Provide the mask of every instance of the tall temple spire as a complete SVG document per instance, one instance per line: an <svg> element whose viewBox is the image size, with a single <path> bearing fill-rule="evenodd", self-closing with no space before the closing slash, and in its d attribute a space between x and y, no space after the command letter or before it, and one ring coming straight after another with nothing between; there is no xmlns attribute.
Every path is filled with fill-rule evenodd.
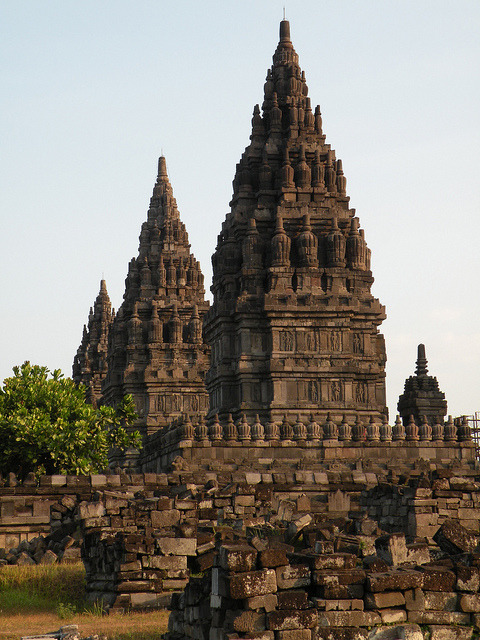
<svg viewBox="0 0 480 640"><path fill-rule="evenodd" d="M325 141L320 107L312 108L305 76L290 37L290 23L285 19L280 22L280 36L271 67L267 72L261 111L255 107L250 142L241 157L233 183L231 210L223 225L212 261L214 304L206 316L205 331L207 339L216 353L222 353L222 358L212 362L207 378L210 400L210 414L224 417L232 413L236 419L244 413L253 420L258 412L261 419L280 420L285 415L308 420L311 412L330 411L333 419L354 419L359 412L364 423L387 413L385 395L385 346L377 328L385 317L384 307L371 294L373 279L369 265L369 251L346 193L346 180L341 162Z"/></svg>
<svg viewBox="0 0 480 640"><path fill-rule="evenodd" d="M109 330L113 320L114 314L108 294L105 279L101 279L99 293L89 314L88 325L84 327L83 338L73 362L73 379L76 384L83 384L86 388L86 397L88 401L95 405L101 400L101 384L107 373L107 355Z"/></svg>
<svg viewBox="0 0 480 640"><path fill-rule="evenodd" d="M124 394L131 393L134 397L139 417L136 426L145 437L187 412L194 414L206 410L208 403L204 380L208 364L209 350L197 329L209 305L204 299L203 277L199 263L191 252L186 228L181 220L168 176L165 158L162 154L158 162L158 171L147 215L140 232L138 257L131 260L126 280L124 299L112 326L108 351L108 373L103 385L103 399L106 404L115 405ZM196 330L192 333L192 316Z"/></svg>

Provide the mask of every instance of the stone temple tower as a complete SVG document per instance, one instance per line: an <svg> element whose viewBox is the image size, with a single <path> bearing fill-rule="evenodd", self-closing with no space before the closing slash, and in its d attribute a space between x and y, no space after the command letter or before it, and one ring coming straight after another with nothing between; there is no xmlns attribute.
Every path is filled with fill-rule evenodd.
<svg viewBox="0 0 480 640"><path fill-rule="evenodd" d="M206 315L205 336L212 349L211 366L206 380L210 398L210 418L217 412L222 420L231 412L236 420L243 412L251 422L257 413L262 420L305 419L312 413L329 412L332 420L380 419L386 413L385 386L385 345L378 327L385 318L384 308L371 293L370 253L354 209L350 209L342 163L325 140L319 106L312 110L306 81L290 38L289 22L283 20L280 26L280 39L265 83L263 105L254 107L250 142L237 165L230 211L223 225L213 257L213 306Z"/></svg>
<svg viewBox="0 0 480 640"><path fill-rule="evenodd" d="M130 262L123 302L111 327L108 348L108 371L102 387L103 403L115 406L126 393L133 394L139 418L136 426L145 437L184 413L195 414L207 410L208 398L204 383L209 360L209 350L202 338L202 321L209 304L204 299L203 277L199 263L191 253L186 230L180 219L176 203L167 174L165 158L159 157L158 176L154 187L147 218L141 228L138 257Z"/></svg>
<svg viewBox="0 0 480 640"><path fill-rule="evenodd" d="M101 401L101 386L107 372L107 355L109 330L114 318L114 314L108 294L105 281L101 279L100 290L93 307L89 311L88 326L84 326L82 340L73 362L73 379L76 384L83 384L86 388L86 400L95 406Z"/></svg>

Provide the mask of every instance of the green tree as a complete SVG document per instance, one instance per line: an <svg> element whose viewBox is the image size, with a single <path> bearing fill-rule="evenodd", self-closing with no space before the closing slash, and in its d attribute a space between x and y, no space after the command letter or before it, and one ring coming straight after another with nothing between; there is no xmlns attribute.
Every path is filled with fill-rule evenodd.
<svg viewBox="0 0 480 640"><path fill-rule="evenodd" d="M0 473L14 472L22 478L29 472L53 474L86 474L99 472L108 466L108 450L113 447L124 450L130 447L139 447L141 443L140 433L127 431L136 418L133 397L125 396L117 408L103 406L97 409L85 402L84 388L76 386L73 380L64 377L60 370L56 370L50 375L48 368L26 362L19 367L13 367L14 376L4 379L4 387L0 389Z"/></svg>

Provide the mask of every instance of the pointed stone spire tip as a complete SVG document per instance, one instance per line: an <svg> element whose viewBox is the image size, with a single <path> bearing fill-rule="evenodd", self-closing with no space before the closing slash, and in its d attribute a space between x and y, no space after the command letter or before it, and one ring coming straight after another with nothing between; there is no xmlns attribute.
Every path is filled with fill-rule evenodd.
<svg viewBox="0 0 480 640"><path fill-rule="evenodd" d="M428 375L428 367L427 369L428 362L426 358L425 345L420 343L417 348L417 354L416 369L415 373L417 376L422 375Z"/></svg>

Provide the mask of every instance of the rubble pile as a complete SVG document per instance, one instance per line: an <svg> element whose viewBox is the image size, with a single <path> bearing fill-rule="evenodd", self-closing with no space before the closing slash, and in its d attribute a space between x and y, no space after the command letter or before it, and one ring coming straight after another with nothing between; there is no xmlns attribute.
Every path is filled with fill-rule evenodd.
<svg viewBox="0 0 480 640"><path fill-rule="evenodd" d="M316 525L304 517L288 527L280 538L275 531L258 532L252 537L230 542L226 539L218 543L213 566L201 576L191 578L184 592L173 599L167 640L224 640L232 638L261 638L265 640L360 640L370 638L429 638L433 640L469 640L480 623L480 569L479 536L452 520L444 521L431 542L416 540L408 545L404 533L378 535L373 522L371 536L352 533L352 523L345 520Z"/></svg>

